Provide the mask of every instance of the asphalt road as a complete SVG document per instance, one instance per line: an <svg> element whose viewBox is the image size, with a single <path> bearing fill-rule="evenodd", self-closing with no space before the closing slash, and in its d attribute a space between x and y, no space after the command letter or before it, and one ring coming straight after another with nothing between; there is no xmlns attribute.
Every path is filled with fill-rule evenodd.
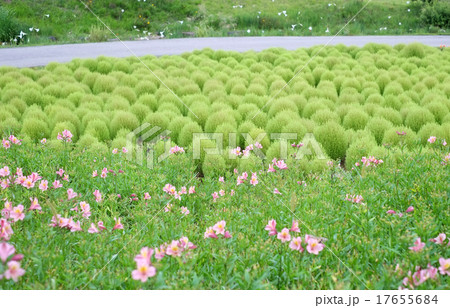
<svg viewBox="0 0 450 308"><path fill-rule="evenodd" d="M260 51L272 47L280 47L291 50L303 47L309 47L320 44L328 44L333 45L340 44L362 46L370 42L393 45L405 43L419 42L431 46L450 45L450 36L339 36L335 38L323 37L229 37L207 38L165 39L142 41L108 42L102 43L71 44L28 47L0 48L0 66L29 67L44 66L50 62L68 62L75 58L94 58L100 56L126 57L134 55L141 56L149 54L157 56L178 54L208 47L213 49L232 50L241 52L249 50Z"/></svg>

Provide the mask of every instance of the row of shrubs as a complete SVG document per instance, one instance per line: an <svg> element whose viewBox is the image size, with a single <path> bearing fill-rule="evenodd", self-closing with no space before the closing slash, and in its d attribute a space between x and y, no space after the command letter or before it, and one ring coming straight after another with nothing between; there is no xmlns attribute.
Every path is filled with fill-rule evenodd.
<svg viewBox="0 0 450 308"><path fill-rule="evenodd" d="M74 135L73 139L80 147L119 148L126 145L126 135L145 122L169 131L172 142L186 148L190 148L193 133L238 133L236 145L244 147L248 144L241 134L247 133L253 138L264 132L268 134L261 142L265 153L271 156L279 155L277 142L268 137L273 133L297 133L297 139L291 142L300 142L306 133L313 133L331 159L344 159L351 153L355 143L371 145L375 148L399 143L397 131L407 132L404 142L410 147L418 142L424 145L430 134L450 141L450 52L416 44L392 47L370 44L362 48L338 46L334 47L302 49L291 51L274 48L258 53L251 52L245 53L206 50L175 56L154 57L150 56L142 58L148 69L137 58L119 59L101 57L97 59L75 60L67 64L50 63L45 69L17 69L6 67L0 68L0 132L26 135L36 141L44 138L55 139L58 132L68 128ZM387 59L389 64L386 69L377 66L377 58ZM290 83L286 84L302 66L307 65ZM225 137L224 146L232 146Z"/></svg>

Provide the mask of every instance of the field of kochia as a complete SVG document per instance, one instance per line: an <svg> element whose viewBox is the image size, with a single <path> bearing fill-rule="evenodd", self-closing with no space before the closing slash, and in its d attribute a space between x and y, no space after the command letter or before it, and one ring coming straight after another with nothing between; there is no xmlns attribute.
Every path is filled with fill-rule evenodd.
<svg viewBox="0 0 450 308"><path fill-rule="evenodd" d="M51 63L44 68L0 68L0 289L406 289L449 289L450 261L449 221L450 49L426 47L420 44L389 46L370 44L362 48L340 46L289 51L278 49L243 53L205 50L173 56L120 59L105 58L76 60L66 64ZM157 138L153 148L157 155L162 154L167 144L173 154L149 168L141 165L137 155L130 161L126 156L144 152L141 141L154 126L171 132ZM196 154L193 139L194 133L225 133L224 148L221 154ZM288 144L287 157L282 157L282 141L270 138L275 133L298 134ZM129 147L127 136L142 125L150 126L133 139ZM297 149L310 149L312 154L297 160ZM203 148L217 147L213 140L203 140ZM237 133L237 142L228 142L228 133Z"/></svg>
<svg viewBox="0 0 450 308"><path fill-rule="evenodd" d="M369 44L362 48L342 46L321 46L293 51L273 48L260 52L231 52L206 49L176 56L142 56L142 62L135 58L120 59L104 57L93 59L78 59L66 64L51 63L42 69L0 67L0 131L5 135L14 134L37 142L46 137L51 147L63 147L56 141L57 133L68 128L73 134L73 140L79 149L90 148L98 152L106 152L126 146L126 135L144 123L170 130L171 142L188 150L192 149L193 133L237 133L237 145L228 144L228 137L224 138L224 147L239 146L243 149L248 145L241 133L248 133L253 141L258 137L268 160L280 156L280 142L269 137L273 133L296 133L298 138L290 143L301 142L306 133L312 133L330 159L344 162L348 167L364 156L374 155L378 157L385 155L387 147L401 144L408 149L425 144L431 135L450 142L450 49L428 47L418 44L390 46ZM229 159L229 149L224 149L222 157L202 155L200 165L206 174L216 175L244 164L248 167L261 165L261 158L255 157L241 161ZM312 157L309 163L299 164L299 168L323 169L327 160L318 161ZM406 132L400 139L397 132ZM297 72L296 78L286 85Z"/></svg>

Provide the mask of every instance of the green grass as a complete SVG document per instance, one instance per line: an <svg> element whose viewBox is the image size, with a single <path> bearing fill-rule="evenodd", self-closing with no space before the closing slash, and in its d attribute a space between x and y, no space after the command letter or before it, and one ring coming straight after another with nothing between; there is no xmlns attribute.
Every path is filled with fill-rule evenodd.
<svg viewBox="0 0 450 308"><path fill-rule="evenodd" d="M85 1L93 12L113 30L122 40L137 39L149 35L156 36L163 31L166 38L174 38L183 37L183 32L194 32L197 37L211 36L246 35L250 36L281 35L305 36L312 35L335 35L367 2L359 0L345 1L341 0L299 1L286 0L274 1L220 1L202 0L174 1L149 0L145 2L116 0L112 1L98 0ZM27 33L25 43L32 45L94 41L115 38L112 34L104 28L105 33L99 36L98 32L104 27L78 0L60 1L42 1L24 0L1 4L15 12L20 25L19 29ZM340 34L345 35L397 35L420 34L445 34L449 30L447 21L443 18L439 19L439 27L422 18L421 13L425 8L421 1L413 1L409 4L402 0L393 1L372 1ZM39 28L39 32L28 30L32 27Z"/></svg>
<svg viewBox="0 0 450 308"><path fill-rule="evenodd" d="M28 209L31 197L38 197L43 212L26 211L25 219L11 224L14 232L9 242L25 257L21 263L27 273L16 282L0 280L0 289L308 289L398 289L408 271L414 271L416 266L439 266L438 257L448 257L449 247L428 242L440 233L448 233L448 167L440 164L449 147L418 147L412 152L391 148L383 158L385 163L378 166L349 171L334 166L320 173L304 173L295 167L300 161L289 163L288 170L259 174L259 184L253 187L247 183L236 187L236 175L224 174L226 183L219 183L217 177L197 178L191 154L178 154L156 165L152 171L129 161L121 154L101 154L89 151L82 153L68 144L58 151L25 141L21 146L14 145L8 150L0 149L0 160L11 169L22 168L24 176L36 171L50 183L60 177L54 173L62 167L70 177L62 188L41 192L37 187L29 189L16 185L0 190L2 199L6 198L16 206L20 203ZM135 267L134 258L143 246L156 247L185 235L198 247L180 262L167 256L160 261L152 260L158 274L143 284L130 278ZM290 250L287 244L268 236L264 228L269 219L276 219L279 229L290 226L293 219L300 219L300 236L307 234L328 238L325 249L317 255ZM81 220L82 233L49 226L51 218L55 213ZM229 239L203 239L205 229L224 219L233 237ZM181 201L171 199L161 190L167 182L179 187L195 186L196 194L182 196ZM440 275L416 287L420 289L449 289L448 278ZM92 217L85 219L69 209L81 201L91 204ZM87 232L90 222L103 221L108 230L95 235ZM409 250L417 236L427 245L417 254ZM104 179L91 177L93 171L105 168L115 170ZM364 204L355 204L344 200L347 194L363 195ZM227 194L213 203L211 193L224 189ZM125 229L112 231L115 218L120 217ZM80 195L67 202L67 188L71 188ZM97 204L92 193L97 189L103 194L103 201ZM387 209L404 213L404 217L387 214ZM184 217L179 210L185 205L191 213ZM162 211L169 201L173 206L171 213ZM143 200L144 192L149 192L153 199ZM272 191L276 186L282 195L274 195ZM414 207L412 214L404 211L410 206ZM133 192L139 200L130 201ZM306 186L299 185L296 181L306 181ZM232 188L237 193L230 195Z"/></svg>

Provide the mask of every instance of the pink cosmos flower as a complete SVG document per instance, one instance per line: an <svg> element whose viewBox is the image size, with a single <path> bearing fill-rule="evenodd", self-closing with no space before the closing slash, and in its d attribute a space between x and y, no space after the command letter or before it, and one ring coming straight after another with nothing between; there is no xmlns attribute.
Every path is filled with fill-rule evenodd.
<svg viewBox="0 0 450 308"><path fill-rule="evenodd" d="M8 166L4 166L4 167L0 169L0 177L6 177L10 175L10 170Z"/></svg>
<svg viewBox="0 0 450 308"><path fill-rule="evenodd" d="M182 250L180 246L180 242L177 240L173 240L171 244L168 245L166 252L166 254L175 257L177 257L181 256Z"/></svg>
<svg viewBox="0 0 450 308"><path fill-rule="evenodd" d="M269 164L268 171L266 172L275 172L277 171L273 168L273 164Z"/></svg>
<svg viewBox="0 0 450 308"><path fill-rule="evenodd" d="M88 229L88 233L92 233L91 234L95 233L99 233L99 231L96 227L94 223L91 223L91 227Z"/></svg>
<svg viewBox="0 0 450 308"><path fill-rule="evenodd" d="M418 252L422 250L425 245L425 243L421 242L421 239L419 238L418 237L414 243L414 246L408 248L415 252Z"/></svg>
<svg viewBox="0 0 450 308"><path fill-rule="evenodd" d="M275 164L280 170L287 169L287 164L282 160L278 161Z"/></svg>
<svg viewBox="0 0 450 308"><path fill-rule="evenodd" d="M446 140L444 138L442 145L445 147L447 144Z"/></svg>
<svg viewBox="0 0 450 308"><path fill-rule="evenodd" d="M226 183L224 181L224 177L222 176L220 177L219 178L219 182Z"/></svg>
<svg viewBox="0 0 450 308"><path fill-rule="evenodd" d="M71 138L73 137L72 133L68 130L64 130L62 133L58 133L57 138L59 140L61 140L67 142L71 142L72 140Z"/></svg>
<svg viewBox="0 0 450 308"><path fill-rule="evenodd" d="M166 250L164 245L160 245L160 248L155 248L155 258L158 260L160 260L164 258L165 254L165 250Z"/></svg>
<svg viewBox="0 0 450 308"><path fill-rule="evenodd" d="M97 225L98 225L100 231L105 230L106 230L106 228L103 223L102 221L99 221Z"/></svg>
<svg viewBox="0 0 450 308"><path fill-rule="evenodd" d="M10 261L7 263L7 267L8 267L4 274L4 276L7 280L11 279L15 282L17 282L19 277L23 276L25 274L25 270L20 267L20 263L16 261Z"/></svg>
<svg viewBox="0 0 450 308"><path fill-rule="evenodd" d="M223 235L225 231L226 223L223 219L222 221L217 222L213 227L213 229L216 233L217 234L221 234Z"/></svg>
<svg viewBox="0 0 450 308"><path fill-rule="evenodd" d="M6 263L7 258L15 253L15 249L14 246L9 244L5 242L1 242L3 243L0 243L0 260L4 263Z"/></svg>
<svg viewBox="0 0 450 308"><path fill-rule="evenodd" d="M294 237L290 243L289 246L292 250L297 250L301 252L305 251L304 250L301 244L302 242L302 241L301 237Z"/></svg>
<svg viewBox="0 0 450 308"><path fill-rule="evenodd" d="M1 218L0 221L0 239L3 239L7 241L9 240L11 235L14 233L11 227L11 226L7 220L3 218Z"/></svg>
<svg viewBox="0 0 450 308"><path fill-rule="evenodd" d="M256 143L254 144L256 148L261 149L264 147L258 142L254 142Z"/></svg>
<svg viewBox="0 0 450 308"><path fill-rule="evenodd" d="M121 223L120 218L120 216L117 220L116 217L114 217L115 223L115 224L112 230L121 229L123 229L123 225Z"/></svg>
<svg viewBox="0 0 450 308"><path fill-rule="evenodd" d="M144 194L144 200L150 200L151 198L150 194L147 192L145 193Z"/></svg>
<svg viewBox="0 0 450 308"><path fill-rule="evenodd" d="M128 153L128 152L127 148L123 147L122 150L123 153Z"/></svg>
<svg viewBox="0 0 450 308"><path fill-rule="evenodd" d="M164 209L165 212L170 212L173 206L172 204L168 203Z"/></svg>
<svg viewBox="0 0 450 308"><path fill-rule="evenodd" d="M42 180L39 185L39 189L42 191L44 191L48 190L48 181L46 180Z"/></svg>
<svg viewBox="0 0 450 308"><path fill-rule="evenodd" d="M139 280L142 282L146 282L150 276L151 277L152 277L156 275L156 271L155 267L147 263L143 262L139 262L138 264L137 262L137 269L132 271L132 278L135 280Z"/></svg>
<svg viewBox="0 0 450 308"><path fill-rule="evenodd" d="M277 238L280 239L282 243L287 242L285 241L290 241L291 239L291 237L289 233L289 229L285 228L281 230L281 232L277 234Z"/></svg>
<svg viewBox="0 0 450 308"><path fill-rule="evenodd" d="M18 206L13 208L13 210L10 214L10 217L13 218L14 222L17 222L19 220L23 220L25 218L25 214L23 213L24 207L23 205L19 204Z"/></svg>
<svg viewBox="0 0 450 308"><path fill-rule="evenodd" d="M181 210L182 214L187 215L190 213L190 212L187 207L181 207Z"/></svg>
<svg viewBox="0 0 450 308"><path fill-rule="evenodd" d="M235 191L233 190L232 191L231 189L230 194L232 197L235 193Z"/></svg>
<svg viewBox="0 0 450 308"><path fill-rule="evenodd" d="M61 177L62 177L65 172L63 169L58 169L60 170L55 173Z"/></svg>
<svg viewBox="0 0 450 308"><path fill-rule="evenodd" d="M281 192L276 188L275 187L273 193L276 194L281 194Z"/></svg>
<svg viewBox="0 0 450 308"><path fill-rule="evenodd" d="M68 198L68 200L70 200L76 197L77 197L78 194L75 192L74 191L74 190L70 188L70 189L67 190Z"/></svg>
<svg viewBox="0 0 450 308"><path fill-rule="evenodd" d="M195 186L191 186L189 189L189 194L194 194L195 192Z"/></svg>
<svg viewBox="0 0 450 308"><path fill-rule="evenodd" d="M406 132L402 131L403 132L396 131L397 135L402 136L406 135Z"/></svg>
<svg viewBox="0 0 450 308"><path fill-rule="evenodd" d="M213 198L213 202L216 202L216 199L220 197L219 196L217 192L214 192L212 195Z"/></svg>
<svg viewBox="0 0 450 308"><path fill-rule="evenodd" d="M251 185L256 186L258 183L258 181L256 173L252 173L251 179L250 182Z"/></svg>
<svg viewBox="0 0 450 308"><path fill-rule="evenodd" d="M42 209L39 203L37 198L30 198L31 204L30 208L28 209L31 210L42 210Z"/></svg>
<svg viewBox="0 0 450 308"><path fill-rule="evenodd" d="M10 183L9 179L4 179L0 182L0 187L1 185L2 189L5 189L11 186L9 185Z"/></svg>
<svg viewBox="0 0 450 308"><path fill-rule="evenodd" d="M324 249L324 244L318 242L318 240L314 238L308 236L308 238L307 243L308 243L307 247L307 251L312 254L318 255L319 252ZM306 236L305 239L306 241Z"/></svg>
<svg viewBox="0 0 450 308"><path fill-rule="evenodd" d="M205 232L204 235L205 240L207 238L217 238L217 236L213 229L213 227L208 227Z"/></svg>
<svg viewBox="0 0 450 308"><path fill-rule="evenodd" d="M64 186L60 183L60 182L59 180L55 180L52 184L54 189L60 188Z"/></svg>
<svg viewBox="0 0 450 308"><path fill-rule="evenodd" d="M269 220L267 225L265 226L265 230L269 231L269 236L277 235L276 224L277 224L275 220L273 219L271 220Z"/></svg>
<svg viewBox="0 0 450 308"><path fill-rule="evenodd" d="M137 263L142 262L142 263L151 264L151 258L154 252L155 251L151 248L147 247L143 247L140 251L140 254L135 257L134 259Z"/></svg>
<svg viewBox="0 0 450 308"><path fill-rule="evenodd" d="M390 214L396 214L396 211L392 210L389 210L385 213Z"/></svg>
<svg viewBox="0 0 450 308"><path fill-rule="evenodd" d="M97 170L94 170L92 174L92 177L97 177L98 175L98 174Z"/></svg>
<svg viewBox="0 0 450 308"><path fill-rule="evenodd" d="M40 142L43 146L44 145L47 143L47 139L46 138L42 138L44 139L40 140Z"/></svg>
<svg viewBox="0 0 450 308"><path fill-rule="evenodd" d="M95 190L93 193L93 194L96 198L96 202L98 203L102 201L102 196L99 190Z"/></svg>
<svg viewBox="0 0 450 308"><path fill-rule="evenodd" d="M430 136L428 140L427 141L431 144L435 143L436 139L436 137L434 136Z"/></svg>
<svg viewBox="0 0 450 308"><path fill-rule="evenodd" d="M7 140L3 139L2 142L2 144L5 149L9 149L11 145L9 140Z"/></svg>
<svg viewBox="0 0 450 308"><path fill-rule="evenodd" d="M81 210L83 214L81 215L85 218L89 218L91 215L90 209L90 205L84 201L80 202L80 210Z"/></svg>
<svg viewBox="0 0 450 308"><path fill-rule="evenodd" d="M219 193L220 196L224 196L225 195L225 191L224 190L220 190Z"/></svg>
<svg viewBox="0 0 450 308"><path fill-rule="evenodd" d="M82 231L81 224L80 220L79 222L78 220L75 224L75 222L71 221L68 226L69 227L71 232L73 232Z"/></svg>
<svg viewBox="0 0 450 308"><path fill-rule="evenodd" d="M248 173L247 172L243 172L241 176L242 180L246 181L248 177Z"/></svg>
<svg viewBox="0 0 450 308"><path fill-rule="evenodd" d="M27 177L22 185L23 186L27 188L28 189L30 189L34 187L35 185L32 179L28 177L28 179Z"/></svg>
<svg viewBox="0 0 450 308"><path fill-rule="evenodd" d="M116 148L115 148L112 150L112 154L117 154L118 153L118 149Z"/></svg>
<svg viewBox="0 0 450 308"><path fill-rule="evenodd" d="M441 257L439 260L440 265L439 270L441 275L449 275L450 277L450 258L446 259L445 259Z"/></svg>
<svg viewBox="0 0 450 308"><path fill-rule="evenodd" d="M437 237L429 240L430 241L440 245L443 245L446 238L446 234L444 233L440 233Z"/></svg>
<svg viewBox="0 0 450 308"><path fill-rule="evenodd" d="M225 231L224 236L224 238L228 238L227 239L232 237L232 235L228 232L230 231Z"/></svg>
<svg viewBox="0 0 450 308"><path fill-rule="evenodd" d="M292 232L300 232L299 225L298 221L294 220L292 222L292 226L290 230Z"/></svg>
<svg viewBox="0 0 450 308"><path fill-rule="evenodd" d="M193 249L194 249L198 247L193 244L193 243L189 241L188 237L184 237L186 236L180 238L180 245L182 248Z"/></svg>
<svg viewBox="0 0 450 308"><path fill-rule="evenodd" d="M187 190L185 186L184 186L182 187L181 188L181 189L178 194L180 195L185 194L187 194Z"/></svg>
<svg viewBox="0 0 450 308"><path fill-rule="evenodd" d="M409 206L405 212L407 213L412 212L414 211L414 207L413 206Z"/></svg>

